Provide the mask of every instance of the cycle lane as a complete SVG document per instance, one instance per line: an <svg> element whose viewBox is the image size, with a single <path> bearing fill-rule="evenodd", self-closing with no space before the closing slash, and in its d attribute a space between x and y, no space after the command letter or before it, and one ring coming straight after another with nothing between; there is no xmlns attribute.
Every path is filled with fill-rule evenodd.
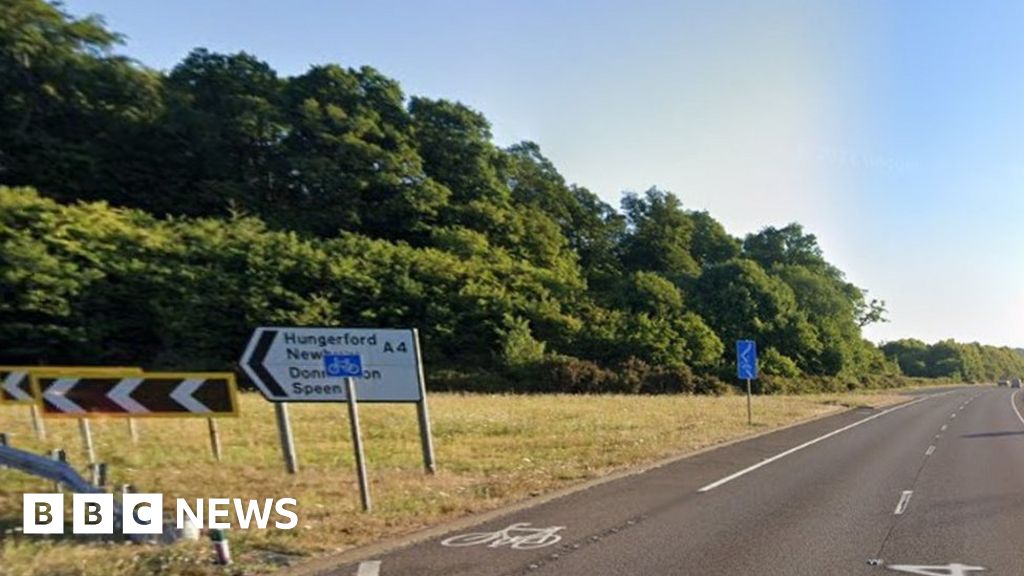
<svg viewBox="0 0 1024 576"><path fill-rule="evenodd" d="M878 413L872 410L855 410L686 458L640 474L622 478L494 519L477 526L408 546L373 558L383 562L379 574L386 576L441 574L455 576L516 574L537 570L564 557L598 546L615 535L627 531L666 510L677 509L700 497L697 489L743 467ZM527 529L552 530L549 545L536 547L512 546L517 540L500 534L514 524L528 524ZM477 544L464 546L444 546L442 541L468 533L492 535ZM349 576L358 572L359 561L316 572ZM529 533L518 532L520 538L529 537Z"/></svg>

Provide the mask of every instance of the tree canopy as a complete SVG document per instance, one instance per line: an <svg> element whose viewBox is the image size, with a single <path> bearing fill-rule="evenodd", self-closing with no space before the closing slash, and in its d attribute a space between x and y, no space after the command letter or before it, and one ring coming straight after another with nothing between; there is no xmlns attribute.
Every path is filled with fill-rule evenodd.
<svg viewBox="0 0 1024 576"><path fill-rule="evenodd" d="M854 377L898 373L978 380L1021 369L1019 352L972 344L897 342L879 348L862 339L861 328L884 319L885 308L828 261L814 236L795 223L736 238L708 212L688 208L676 194L656 188L624 194L618 210L583 186L568 182L534 141L499 147L484 114L455 101L406 95L397 81L368 66L314 65L298 76L284 77L252 53L221 54L198 47L167 73L158 72L115 52L120 38L97 17L77 18L42 0L11 0L0 5L0 255L0 362L111 361L186 368L224 368L236 359L251 326L266 323L420 327L429 365L446 368L452 382L469 374L475 383L502 381L521 388L539 377L556 379L565 390L715 390L712 379L730 377L733 339L756 338L763 350L766 374Z"/></svg>

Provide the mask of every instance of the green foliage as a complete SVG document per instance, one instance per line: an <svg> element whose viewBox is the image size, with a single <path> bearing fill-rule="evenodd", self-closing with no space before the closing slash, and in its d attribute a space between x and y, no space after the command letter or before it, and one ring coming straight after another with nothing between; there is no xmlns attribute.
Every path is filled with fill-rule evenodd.
<svg viewBox="0 0 1024 576"><path fill-rule="evenodd" d="M759 370L762 374L786 377L796 377L800 375L800 371L795 362L789 358L783 355L773 348L769 348L764 351L759 359Z"/></svg>
<svg viewBox="0 0 1024 576"><path fill-rule="evenodd" d="M1006 347L987 346L976 343L959 343L952 340L944 340L931 345L912 339L905 339L884 344L880 349L887 357L898 364L903 373L909 376L933 378L947 378L972 382L990 382L1017 377L1024 377L1024 354L1019 350Z"/></svg>
<svg viewBox="0 0 1024 576"><path fill-rule="evenodd" d="M826 261L815 237L796 223L735 239L707 212L688 210L676 195L656 188L623 196L620 213L585 188L569 183L533 141L499 148L484 115L458 102L404 95L399 83L370 67L315 66L299 76L283 77L255 55L195 49L168 73L153 71L113 52L120 39L97 18L76 19L44 0L11 0L0 4L0 255L0 362L116 362L180 368L229 368L253 326L260 324L414 326L421 330L428 368L444 367L441 385L476 390L723 393L732 389L715 375L732 375L732 341L752 337L764 350L765 389L875 386L873 379L907 374L978 381L1023 372L1020 353L973 344L896 342L879 349L862 338L861 327L884 319L884 304L846 281L841 271ZM783 383L815 377L813 385Z"/></svg>
<svg viewBox="0 0 1024 576"><path fill-rule="evenodd" d="M518 318L506 317L505 320L508 327L504 334L505 341L502 347L502 360L506 366L513 368L521 367L544 360L545 354L545 344L535 339L530 330L528 321Z"/></svg>

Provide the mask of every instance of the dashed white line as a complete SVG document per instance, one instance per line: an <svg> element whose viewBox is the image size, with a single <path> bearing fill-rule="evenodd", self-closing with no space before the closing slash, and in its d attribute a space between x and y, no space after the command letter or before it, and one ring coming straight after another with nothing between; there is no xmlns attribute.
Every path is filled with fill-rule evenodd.
<svg viewBox="0 0 1024 576"><path fill-rule="evenodd" d="M360 563L356 576L378 576L380 571L381 561L367 561Z"/></svg>
<svg viewBox="0 0 1024 576"><path fill-rule="evenodd" d="M944 424L940 429L942 431L946 431L948 427L948 424Z"/></svg>
<svg viewBox="0 0 1024 576"><path fill-rule="evenodd" d="M923 397L913 401L890 408L818 437L761 461L755 464L698 489L698 493L705 493L748 474L772 463L834 436L847 431L875 419L890 413L913 405L928 399L937 397L937 395Z"/></svg>
<svg viewBox="0 0 1024 576"><path fill-rule="evenodd" d="M895 515L902 515L906 510L908 506L913 493L910 489L902 492L900 499L894 512Z"/></svg>
<svg viewBox="0 0 1024 576"><path fill-rule="evenodd" d="M927 456L929 456L933 454L936 448L936 446L934 445L930 445L925 454Z"/></svg>

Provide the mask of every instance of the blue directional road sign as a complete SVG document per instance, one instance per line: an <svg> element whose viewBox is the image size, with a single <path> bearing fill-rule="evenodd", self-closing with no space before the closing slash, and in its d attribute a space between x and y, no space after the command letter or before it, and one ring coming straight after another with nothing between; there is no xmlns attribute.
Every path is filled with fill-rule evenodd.
<svg viewBox="0 0 1024 576"><path fill-rule="evenodd" d="M345 377L360 378L363 374L361 355L325 355L324 362L326 374L330 377L337 377L341 378Z"/></svg>
<svg viewBox="0 0 1024 576"><path fill-rule="evenodd" d="M757 379L757 356L756 343L751 340L739 340L736 342L737 360L738 378L742 380Z"/></svg>

